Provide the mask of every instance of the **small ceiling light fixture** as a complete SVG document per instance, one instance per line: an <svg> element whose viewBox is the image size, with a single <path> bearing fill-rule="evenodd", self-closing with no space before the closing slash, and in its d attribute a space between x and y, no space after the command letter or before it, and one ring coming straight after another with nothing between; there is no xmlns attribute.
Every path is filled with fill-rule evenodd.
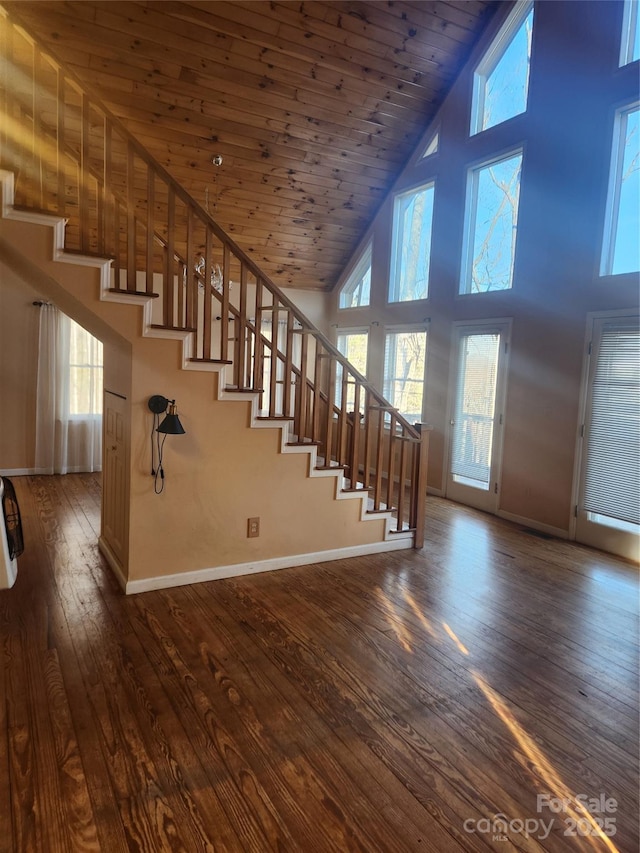
<svg viewBox="0 0 640 853"><path fill-rule="evenodd" d="M153 395L148 402L148 408L153 414L153 424L151 434L152 468L151 473L154 478L154 490L156 494L160 494L164 488L163 448L167 435L175 435L186 434L178 416L176 402L161 395ZM165 414L164 419L160 422L161 414Z"/></svg>

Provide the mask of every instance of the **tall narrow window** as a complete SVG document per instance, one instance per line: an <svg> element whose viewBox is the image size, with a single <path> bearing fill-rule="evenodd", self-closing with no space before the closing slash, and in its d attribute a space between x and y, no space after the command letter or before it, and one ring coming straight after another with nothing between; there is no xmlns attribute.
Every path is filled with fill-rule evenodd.
<svg viewBox="0 0 640 853"><path fill-rule="evenodd" d="M503 158L470 170L468 182L466 212L466 234L463 258L460 293L480 293L512 288L519 202L522 155L520 151Z"/></svg>
<svg viewBox="0 0 640 853"><path fill-rule="evenodd" d="M636 320L616 320L603 323L601 332L594 341L586 430L586 463L585 468L583 506L589 520L633 533L640 534L640 332Z"/></svg>
<svg viewBox="0 0 640 853"><path fill-rule="evenodd" d="M391 331L386 333L383 394L406 420L412 423L422 421L422 417L425 374L427 333L423 328L422 329Z"/></svg>
<svg viewBox="0 0 640 853"><path fill-rule="evenodd" d="M347 330L337 333L337 348L361 375L366 376L367 370L368 338L368 330ZM346 404L348 411L353 411L355 404L355 380L348 374L344 375L342 366L338 363L336 378L336 405L342 406L343 391L346 385ZM359 407L362 408L364 404L364 397L359 400Z"/></svg>
<svg viewBox="0 0 640 853"><path fill-rule="evenodd" d="M490 488L500 339L500 335L496 333L475 333L461 336L458 363L451 461L451 475L455 482L486 491Z"/></svg>
<svg viewBox="0 0 640 853"><path fill-rule="evenodd" d="M618 112L615 119L609 188L605 224L601 270L601 275L614 275L640 271L640 249L638 237L640 229L640 106L636 104Z"/></svg>
<svg viewBox="0 0 640 853"><path fill-rule="evenodd" d="M103 389L103 347L102 343L74 321L70 319L69 336L69 413L70 417L100 415L102 411Z"/></svg>
<svg viewBox="0 0 640 853"><path fill-rule="evenodd" d="M339 302L339 309L367 306L370 304L371 267L372 256L372 245L370 242L340 291Z"/></svg>
<svg viewBox="0 0 640 853"><path fill-rule="evenodd" d="M534 12L532 0L518 3L489 48L475 71L470 131L472 135L499 124L526 111L527 106Z"/></svg>
<svg viewBox="0 0 640 853"><path fill-rule="evenodd" d="M418 189L397 196L394 205L392 255L389 298L390 302L410 301L424 299L428 297L428 288L434 196L434 184L430 183Z"/></svg>
<svg viewBox="0 0 640 853"><path fill-rule="evenodd" d="M638 0L625 0L623 19L620 62L620 67L629 63L640 59L640 22L639 5Z"/></svg>

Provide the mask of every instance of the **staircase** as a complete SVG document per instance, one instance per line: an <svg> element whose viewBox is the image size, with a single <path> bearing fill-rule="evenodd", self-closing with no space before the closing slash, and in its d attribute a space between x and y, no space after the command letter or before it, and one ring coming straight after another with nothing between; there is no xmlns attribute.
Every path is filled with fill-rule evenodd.
<svg viewBox="0 0 640 853"><path fill-rule="evenodd" d="M361 501L361 520L384 519L384 541L396 538L402 547L423 545L428 433L407 423L210 217L135 140L118 119L19 24L0 7L0 163L3 191L2 217L52 225L55 260L100 268L100 301L134 304L142 308L142 336L180 341L183 369L218 374L217 399L249 403L251 426L280 429L280 452L308 455L308 476L335 478L335 498Z"/></svg>

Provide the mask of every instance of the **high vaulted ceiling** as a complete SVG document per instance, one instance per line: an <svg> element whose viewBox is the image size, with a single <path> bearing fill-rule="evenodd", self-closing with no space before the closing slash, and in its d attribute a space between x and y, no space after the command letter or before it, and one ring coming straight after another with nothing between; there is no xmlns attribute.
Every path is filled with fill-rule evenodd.
<svg viewBox="0 0 640 853"><path fill-rule="evenodd" d="M462 66L496 6L495 0L452 0L448 2L373 0L242 1L142 2L39 2L5 2L5 6L109 107L160 162L279 285L330 290ZM222 155L222 166L212 165L214 155Z"/></svg>

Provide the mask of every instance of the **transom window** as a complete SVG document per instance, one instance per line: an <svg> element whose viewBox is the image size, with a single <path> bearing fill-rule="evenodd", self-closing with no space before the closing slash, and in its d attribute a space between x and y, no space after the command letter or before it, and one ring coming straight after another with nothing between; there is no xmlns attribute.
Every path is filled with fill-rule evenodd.
<svg viewBox="0 0 640 853"><path fill-rule="evenodd" d="M471 169L469 173L467 194L465 240L460 290L464 294L508 289L512 287L518 216L520 188L520 179L523 155L521 149L504 157Z"/></svg>
<svg viewBox="0 0 640 853"><path fill-rule="evenodd" d="M389 302L399 302L426 299L428 295L428 288L434 196L434 183L432 182L417 189L398 195L394 205L391 270L389 294Z"/></svg>
<svg viewBox="0 0 640 853"><path fill-rule="evenodd" d="M372 251L372 243L369 243L347 280L340 291L339 300L339 308L341 309L365 306L370 304L371 267Z"/></svg>
<svg viewBox="0 0 640 853"><path fill-rule="evenodd" d="M383 394L406 420L412 423L422 421L426 358L427 331L423 328L407 328L400 330L391 330L386 332Z"/></svg>
<svg viewBox="0 0 640 853"><path fill-rule="evenodd" d="M487 51L475 71L470 131L472 135L499 124L526 111L527 105L534 12L532 0L518 3Z"/></svg>
<svg viewBox="0 0 640 853"><path fill-rule="evenodd" d="M614 127L609 189L605 221L601 275L614 275L640 271L640 250L638 237L640 227L640 105L637 103L617 112Z"/></svg>

